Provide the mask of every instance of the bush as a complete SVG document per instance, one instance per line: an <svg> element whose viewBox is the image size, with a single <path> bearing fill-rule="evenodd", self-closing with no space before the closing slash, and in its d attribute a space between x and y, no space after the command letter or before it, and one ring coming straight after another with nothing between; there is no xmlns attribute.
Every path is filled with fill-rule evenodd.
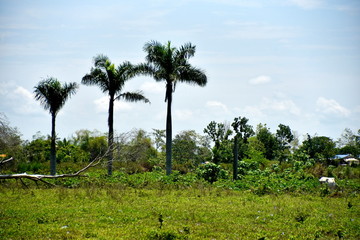
<svg viewBox="0 0 360 240"><path fill-rule="evenodd" d="M217 181L219 179L227 179L228 177L228 173L224 170L221 167L221 166L214 163L206 163L204 164L199 166L197 170L197 173L199 177L211 183L213 183Z"/></svg>
<svg viewBox="0 0 360 240"><path fill-rule="evenodd" d="M17 167L17 172L21 172L40 173L48 171L49 167L47 163L45 167L44 164L45 163L35 162L26 163L24 162L20 162Z"/></svg>

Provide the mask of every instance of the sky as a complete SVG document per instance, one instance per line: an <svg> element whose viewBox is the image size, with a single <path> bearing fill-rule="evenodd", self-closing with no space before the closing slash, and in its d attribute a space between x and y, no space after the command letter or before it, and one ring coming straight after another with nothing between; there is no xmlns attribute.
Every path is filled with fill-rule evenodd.
<svg viewBox="0 0 360 240"><path fill-rule="evenodd" d="M59 138L69 138L77 131L83 129L107 132L108 98L98 87L81 85L81 78L89 72L93 64L93 57L99 54L106 54L115 65L128 61L134 64L145 62L144 44L153 40L163 43L170 41L173 46L178 47L189 42L196 46L195 56L189 60L191 64L205 71L209 82L203 87L178 83L173 98L173 136L183 130L194 130L203 135L203 130L211 121L231 123L235 117L246 117L254 128L260 123L267 124L271 132L275 132L279 124L287 125L299 135L326 136L336 140L346 127L356 132L360 126L360 1L354 0L152 0L143 1L103 0L53 1L41 0L0 0L0 112L6 115L12 127L17 127L24 140L30 140L38 131L47 136L51 131L51 116L34 98L34 87L42 80L48 77L55 77L61 82L78 82L80 86L76 94L69 99L59 113L56 120L56 130ZM165 99L165 84L143 75L127 81L124 91L142 90L152 104L119 102L115 103L114 128L117 133L127 132L133 129L143 129L150 132L154 129L165 129L166 106Z"/></svg>

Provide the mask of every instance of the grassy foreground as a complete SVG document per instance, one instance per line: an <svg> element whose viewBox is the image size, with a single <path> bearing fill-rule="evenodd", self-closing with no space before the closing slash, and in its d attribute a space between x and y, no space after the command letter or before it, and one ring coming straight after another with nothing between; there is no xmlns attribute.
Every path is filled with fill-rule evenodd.
<svg viewBox="0 0 360 240"><path fill-rule="evenodd" d="M180 189L136 189L128 187L115 186L70 188L59 187L46 189L34 188L29 189L0 187L0 239L340 239L360 239L360 212L359 197L322 197L313 194L295 195L288 194L259 196L249 192L228 190L205 185Z"/></svg>

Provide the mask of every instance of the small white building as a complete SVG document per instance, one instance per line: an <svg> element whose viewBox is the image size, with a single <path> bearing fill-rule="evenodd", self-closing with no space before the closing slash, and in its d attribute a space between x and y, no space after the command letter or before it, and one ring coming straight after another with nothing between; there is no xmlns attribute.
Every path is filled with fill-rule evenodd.
<svg viewBox="0 0 360 240"><path fill-rule="evenodd" d="M329 187L334 188L336 186L335 179L336 178L330 177L321 177L319 180L320 183L324 184L326 183Z"/></svg>

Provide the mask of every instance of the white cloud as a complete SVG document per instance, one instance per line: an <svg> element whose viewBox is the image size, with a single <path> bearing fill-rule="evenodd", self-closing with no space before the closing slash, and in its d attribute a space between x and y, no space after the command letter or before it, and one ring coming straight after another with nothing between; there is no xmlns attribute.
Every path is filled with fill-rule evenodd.
<svg viewBox="0 0 360 240"><path fill-rule="evenodd" d="M263 118L265 116L261 109L258 107L250 106L248 106L244 108L244 112L245 116L249 116L251 118L260 119L258 118Z"/></svg>
<svg viewBox="0 0 360 240"><path fill-rule="evenodd" d="M228 107L224 104L218 101L208 101L206 104L207 107L209 108L220 109L224 111L225 112L229 112Z"/></svg>
<svg viewBox="0 0 360 240"><path fill-rule="evenodd" d="M246 106L243 111L245 115L247 115L257 119L263 118L269 115L277 114L281 114L280 112L286 113L287 112L291 114L296 116L300 116L301 115L301 111L300 109L292 100L281 97L270 98L264 97L258 105L252 106Z"/></svg>
<svg viewBox="0 0 360 240"><path fill-rule="evenodd" d="M108 112L109 104L109 100L108 96L104 96L100 98L93 101L96 107L96 112L101 113L103 113ZM133 108L129 103L121 101L115 101L114 106L114 111L118 111L125 110L123 111L130 110Z"/></svg>
<svg viewBox="0 0 360 240"><path fill-rule="evenodd" d="M323 97L319 97L317 100L316 104L317 108L317 111L320 112L327 114L335 114L335 116L341 115L340 116L346 117L350 115L350 111L349 110L342 106L336 101L332 99L327 99Z"/></svg>
<svg viewBox="0 0 360 240"><path fill-rule="evenodd" d="M16 104L13 105L13 110L18 113L20 114L24 114L39 113L42 108L43 107L40 107L38 101L37 103L34 97L34 94L23 87L22 86L18 86L13 92L13 96L11 96L11 99L16 99Z"/></svg>
<svg viewBox="0 0 360 240"><path fill-rule="evenodd" d="M141 90L145 92L154 93L165 93L165 87L164 83L160 82L150 81L145 81L140 87Z"/></svg>
<svg viewBox="0 0 360 240"><path fill-rule="evenodd" d="M183 109L185 110L175 110L174 115L175 119L182 120L188 120L192 118L193 114L193 112L187 109Z"/></svg>
<svg viewBox="0 0 360 240"><path fill-rule="evenodd" d="M249 80L249 83L255 85L267 83L271 81L271 77L264 75L260 75L262 76L259 76L255 78Z"/></svg>
<svg viewBox="0 0 360 240"><path fill-rule="evenodd" d="M30 101L34 101L34 94L29 91L26 89L20 86L19 86L14 90L14 94L18 95L26 100Z"/></svg>
<svg viewBox="0 0 360 240"><path fill-rule="evenodd" d="M264 109L270 109L278 111L287 111L294 115L300 115L301 111L293 101L289 99L283 99L279 100L277 99L263 98L262 107Z"/></svg>

